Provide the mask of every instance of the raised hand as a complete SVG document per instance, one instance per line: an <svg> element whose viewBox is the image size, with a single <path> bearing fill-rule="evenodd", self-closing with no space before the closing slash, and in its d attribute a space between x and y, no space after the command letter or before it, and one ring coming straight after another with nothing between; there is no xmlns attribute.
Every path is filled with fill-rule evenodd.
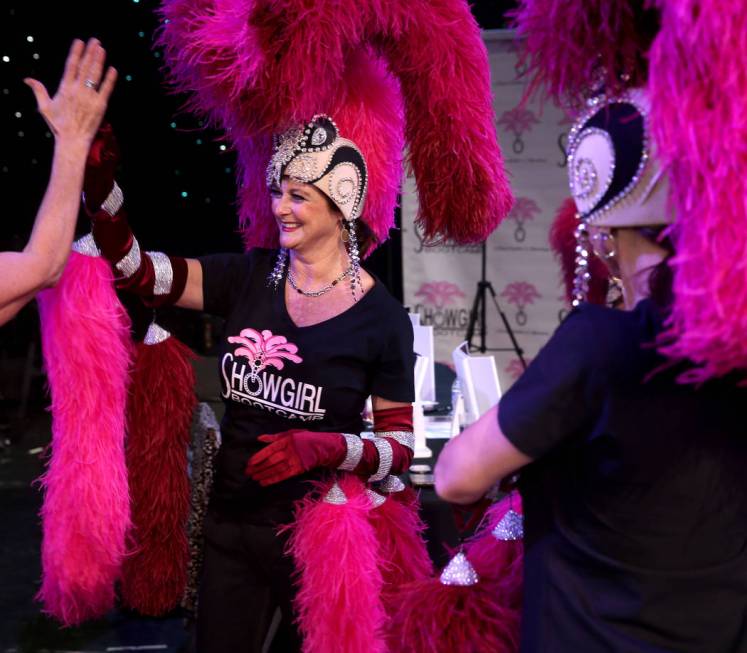
<svg viewBox="0 0 747 653"><path fill-rule="evenodd" d="M97 39L91 39L85 44L76 38L70 49L61 81L54 96L50 97L44 85L36 79L27 78L23 81L32 89L36 99L38 109L58 141L76 141L88 149L104 115L109 98L116 82L117 72L112 66L107 69L102 81L106 52Z"/></svg>

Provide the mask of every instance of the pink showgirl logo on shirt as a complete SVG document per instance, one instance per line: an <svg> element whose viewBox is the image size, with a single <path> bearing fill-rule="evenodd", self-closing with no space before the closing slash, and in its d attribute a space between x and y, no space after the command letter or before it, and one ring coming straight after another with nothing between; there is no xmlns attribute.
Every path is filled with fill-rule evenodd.
<svg viewBox="0 0 747 653"><path fill-rule="evenodd" d="M270 366L280 370L284 368L284 359L296 363L301 363L303 359L297 355L298 347L290 342L283 336L274 335L268 330L259 331L250 328L246 328L241 331L239 336L232 336L227 339L229 343L243 345L235 349L234 355L248 358L250 365L250 377L252 381L256 381L260 372Z"/></svg>

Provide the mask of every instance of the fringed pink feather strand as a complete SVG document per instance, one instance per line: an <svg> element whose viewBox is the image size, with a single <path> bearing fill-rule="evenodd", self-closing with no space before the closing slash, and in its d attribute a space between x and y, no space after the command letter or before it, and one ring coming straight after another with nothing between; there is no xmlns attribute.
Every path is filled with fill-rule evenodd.
<svg viewBox="0 0 747 653"><path fill-rule="evenodd" d="M194 390L195 378L191 362L194 355L189 348L172 336L155 344L139 343L135 349L135 359L128 413L128 437L126 450L132 506L132 528L128 537L130 550L124 562L122 573L121 597L125 605L145 615L154 616L163 615L176 607L184 593L189 553L186 528L189 515L190 491L187 473L187 455L193 411L196 401Z"/></svg>
<svg viewBox="0 0 747 653"><path fill-rule="evenodd" d="M506 618L505 611L497 604L491 584L481 581L474 585L466 587L442 584L438 577L427 580L417 581L402 587L397 596L398 608L392 617L388 634L389 650L416 653L516 653L518 646L515 620Z"/></svg>
<svg viewBox="0 0 747 653"><path fill-rule="evenodd" d="M129 501L124 447L127 382L131 354L128 317L114 293L112 273L106 261L73 252L57 287L39 295L44 359L52 397L52 451L47 470L41 479L45 492L41 514L43 522L42 560L43 578L38 597L45 611L69 627L104 614L114 605L114 588L125 552L125 535L130 523Z"/></svg>
<svg viewBox="0 0 747 653"><path fill-rule="evenodd" d="M528 95L539 90L561 104L577 104L601 86L614 94L629 85L645 85L647 73L647 54L658 27L658 11L649 8L646 0L521 0L518 8L511 13L522 53L522 63L530 77ZM628 75L625 82L621 77L622 73Z"/></svg>
<svg viewBox="0 0 747 653"><path fill-rule="evenodd" d="M580 222L577 216L577 208L572 198L567 198L560 207L551 226L549 234L549 244L560 264L566 299L570 305L573 298L573 290L575 275L577 241L575 235L575 231ZM607 294L609 283L609 274L604 263L590 250L589 255L589 272L591 276L589 283L588 302L602 305L606 303Z"/></svg>
<svg viewBox="0 0 747 653"><path fill-rule="evenodd" d="M418 514L418 502L414 491L409 487L401 491L387 495L386 502L370 511L370 519L379 548L379 565L383 579L384 604L388 611L391 609L391 596L404 584L429 578L433 573L433 568L423 536L426 526Z"/></svg>
<svg viewBox="0 0 747 653"><path fill-rule="evenodd" d="M419 198L418 221L426 238L433 240L443 239L466 243L484 241L511 209L513 200L495 130L488 57L477 23L464 0L431 0L427 2L391 3L390 15L382 14L380 30L382 34L404 35L384 40L384 50L391 69L400 78L406 113L406 139L409 145L409 162L415 175Z"/></svg>
<svg viewBox="0 0 747 653"><path fill-rule="evenodd" d="M652 127L657 144L657 154L670 175L670 197L676 209L677 221L673 234L677 256L673 259L675 299L663 352L674 359L690 359L697 367L679 377L682 382L700 382L738 370L743 374L747 367L747 172L747 38L747 14L742 2L723 3L712 0L657 1L662 10L662 29L651 50L650 94Z"/></svg>
<svg viewBox="0 0 747 653"><path fill-rule="evenodd" d="M518 651L519 644L523 593L523 538L513 539L500 539L496 536L495 529L511 509L519 515L523 514L520 496L516 493L491 506L486 513L485 525L467 544L466 552L469 559L483 582L490 586L507 637Z"/></svg>
<svg viewBox="0 0 747 653"><path fill-rule="evenodd" d="M387 650L384 641L385 613L381 598L383 582L378 565L378 545L373 527L369 522L370 500L361 481L352 475L344 475L338 483L348 500L343 506L323 501L330 484L320 484L315 492L298 503L295 523L289 527L291 534L287 550L293 557L298 575L298 591L295 602L299 627L304 639L303 653L383 653Z"/></svg>
<svg viewBox="0 0 747 653"><path fill-rule="evenodd" d="M189 107L225 130L241 154L244 183L259 185L269 154L266 137L320 111L334 116L343 135L357 142L367 160L370 175L368 200L362 218L383 241L393 221L394 202L391 189L399 187L401 175L402 94L405 101L410 154L420 193L420 214L426 236L468 242L484 239L508 212L512 201L495 133L486 52L475 22L463 0L443 0L402 4L371 0L353 3L336 0L220 0L163 0L161 11L163 26L158 42L164 49L170 81L176 89L190 93ZM270 213L266 193L257 193L241 192L241 225L258 233L244 236L248 245L271 245L274 233L264 226ZM390 79L382 86L376 66L393 71L399 80ZM359 142L369 132L370 147ZM249 156L260 155L261 164L248 160ZM382 53L383 62L371 50ZM256 211L258 200L265 203Z"/></svg>
<svg viewBox="0 0 747 653"><path fill-rule="evenodd" d="M333 117L343 136L354 141L365 155L370 175L370 182L362 219L372 230L378 242L384 242L394 224L394 209L401 182L403 149L403 110L398 82L388 71L384 63L365 49L348 57L345 70L347 80L338 86L329 101L315 105L309 115L325 111ZM240 222L246 246L277 247L278 232L275 222L271 215L269 195L265 184L265 169L272 152L272 139L263 132L243 138L237 143L242 183L240 194Z"/></svg>

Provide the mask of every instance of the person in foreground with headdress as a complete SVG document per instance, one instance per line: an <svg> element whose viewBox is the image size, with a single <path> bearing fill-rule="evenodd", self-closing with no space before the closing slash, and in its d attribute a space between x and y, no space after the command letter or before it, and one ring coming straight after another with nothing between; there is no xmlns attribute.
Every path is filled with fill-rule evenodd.
<svg viewBox="0 0 747 653"><path fill-rule="evenodd" d="M54 285L60 276L68 257L78 215L85 163L89 148L105 112L109 97L116 81L116 70L110 67L102 80L105 52L96 39L85 44L79 40L73 41L59 88L51 99L42 83L33 79L23 80L34 92L38 108L55 138L55 149L50 178L44 198L38 212L30 239L22 252L0 252L0 324L7 322L41 290Z"/></svg>
<svg viewBox="0 0 747 653"><path fill-rule="evenodd" d="M538 72L560 96L575 99L573 90L598 89L586 102L569 135L569 182L580 220L573 310L522 376L495 407L445 447L435 470L437 492L447 500L466 503L476 500L498 480L519 470L524 518L524 590L520 651L700 651L739 652L747 650L744 598L747 588L747 490L743 478L747 447L743 432L746 364L737 335L744 313L721 313L721 327L704 337L714 311L701 293L712 290L710 300L739 307L745 276L741 256L711 268L712 252L703 254L702 239L708 232L716 249L728 245L717 227L725 212L733 217L728 246L742 252L747 241L745 203L734 204L719 193L723 170L731 170L741 185L746 159L735 143L745 136L744 126L705 143L675 135L673 123L691 131L735 115L745 96L733 86L745 83L744 67L722 76L709 68L723 42L724 20L732 31L747 28L745 10L701 3L661 3L662 13L629 3L583 3L582 19L565 3L526 0L519 8L519 26ZM625 310L614 310L586 302L590 247L622 283ZM692 112L706 90L709 94L708 120ZM671 93L681 93L681 102L671 114L660 109L672 103ZM734 353L729 362L715 342ZM650 24L662 26L652 42ZM702 289L693 287L698 266ZM607 75L599 88L601 62ZM692 183L700 185L701 195L693 195ZM686 153L686 145L704 150ZM650 71L639 65L650 59Z"/></svg>
<svg viewBox="0 0 747 653"><path fill-rule="evenodd" d="M241 176L240 219L248 252L242 255L218 255L189 260L141 250L124 216L123 194L107 170L87 175L86 205L92 217L92 235L84 248L111 264L117 287L139 294L149 306L172 304L219 314L227 319L219 369L226 409L212 495L205 524L206 550L197 611L197 649L205 653L261 650L277 606L283 615L273 650L384 652L391 597L399 584L428 576L432 567L422 540L416 500L397 478L412 458L413 335L405 310L361 265L362 258L389 235L401 179L405 136L421 196L422 221L427 235L465 242L483 239L509 211L511 201L493 124L487 58L478 29L464 0L422 4L392 3L384 10L375 3L310 8L298 1L221 3L169 0L162 7L164 54L175 86L191 93L193 107L219 125L238 152ZM374 434L360 438L364 402L373 396ZM127 527L126 505L121 510L116 542ZM107 583L117 566L105 561ZM444 67L456 72L445 80Z"/></svg>

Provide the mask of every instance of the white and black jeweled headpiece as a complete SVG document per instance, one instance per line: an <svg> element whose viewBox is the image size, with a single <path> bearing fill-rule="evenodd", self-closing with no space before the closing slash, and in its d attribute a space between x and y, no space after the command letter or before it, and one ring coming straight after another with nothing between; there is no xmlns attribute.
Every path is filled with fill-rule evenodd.
<svg viewBox="0 0 747 653"><path fill-rule="evenodd" d="M275 138L275 149L267 169L267 186L280 185L281 178L286 175L297 181L314 185L333 201L347 221L354 221L360 217L365 202L368 178L365 159L355 143L340 136L337 126L329 116L320 114L304 125L294 126Z"/></svg>
<svg viewBox="0 0 747 653"><path fill-rule="evenodd" d="M675 217L668 207L668 180L654 153L648 125L648 98L642 89L632 89L617 97L597 96L589 99L587 109L574 124L569 133L568 146L568 170L570 191L576 205L580 222L576 234L577 240L576 275L573 300L573 306L585 301L590 277L588 266L589 249L588 226L612 228L654 226L671 224Z"/></svg>

